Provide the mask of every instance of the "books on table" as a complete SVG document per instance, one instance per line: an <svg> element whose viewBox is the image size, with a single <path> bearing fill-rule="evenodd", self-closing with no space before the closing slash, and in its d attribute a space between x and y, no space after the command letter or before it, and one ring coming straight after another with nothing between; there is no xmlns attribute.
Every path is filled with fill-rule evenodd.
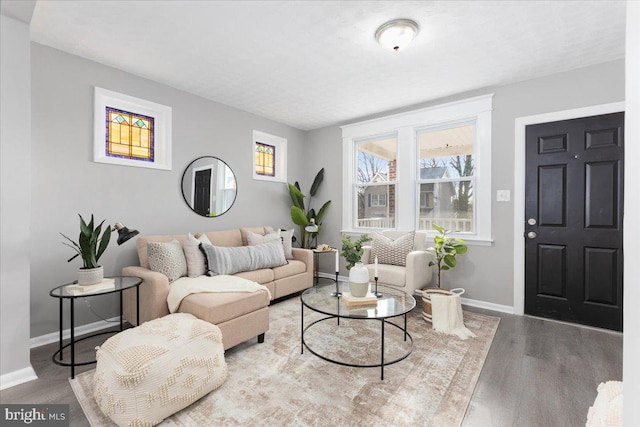
<svg viewBox="0 0 640 427"><path fill-rule="evenodd" d="M372 293L368 293L363 297L355 297L349 292L344 292L341 297L343 302L348 305L360 305L373 304L377 304L378 298Z"/></svg>
<svg viewBox="0 0 640 427"><path fill-rule="evenodd" d="M91 285L82 285L74 284L66 286L65 289L68 294L75 295L82 295L95 293L104 291L106 290L115 289L115 280L112 278L106 278L102 280L102 282L97 284Z"/></svg>

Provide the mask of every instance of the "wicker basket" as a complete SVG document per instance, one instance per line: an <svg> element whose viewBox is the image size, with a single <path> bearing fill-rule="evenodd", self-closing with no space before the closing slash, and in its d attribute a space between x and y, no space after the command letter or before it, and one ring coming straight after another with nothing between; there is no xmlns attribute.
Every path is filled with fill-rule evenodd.
<svg viewBox="0 0 640 427"><path fill-rule="evenodd" d="M460 295L464 294L465 290L461 288L451 289L453 290L447 290L435 287L428 287L416 291L417 294L421 295L422 299L422 309L423 313L422 315L424 320L430 323L432 322L432 312L431 299L430 295L434 294L451 295Z"/></svg>

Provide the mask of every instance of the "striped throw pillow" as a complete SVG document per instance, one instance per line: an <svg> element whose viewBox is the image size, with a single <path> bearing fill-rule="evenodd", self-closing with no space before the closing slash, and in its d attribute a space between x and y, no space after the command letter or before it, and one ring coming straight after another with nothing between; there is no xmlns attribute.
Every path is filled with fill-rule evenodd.
<svg viewBox="0 0 640 427"><path fill-rule="evenodd" d="M397 265L400 266L406 266L406 259L408 254L413 251L414 245L415 232L412 231L399 237L394 240L377 233L372 234L371 254L370 263L372 263L377 256L379 264Z"/></svg>
<svg viewBox="0 0 640 427"><path fill-rule="evenodd" d="M239 272L250 271L267 268L271 268L287 264L282 243L278 239L273 241L253 246L229 247L222 247L205 244L200 245L201 249L204 253L207 259L208 269L207 273L209 276L222 275L231 275Z"/></svg>

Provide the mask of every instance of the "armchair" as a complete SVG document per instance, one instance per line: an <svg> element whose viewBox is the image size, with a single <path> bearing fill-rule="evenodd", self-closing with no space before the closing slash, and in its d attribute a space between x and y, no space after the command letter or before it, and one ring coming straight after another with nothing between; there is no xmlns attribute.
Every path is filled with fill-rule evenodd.
<svg viewBox="0 0 640 427"><path fill-rule="evenodd" d="M397 287L409 294L413 295L415 291L430 285L433 279L433 267L429 267L429 261L435 260L435 255L427 251L427 236L425 232L416 232L414 240L414 250L407 255L406 262L406 266L391 265L378 263L378 284ZM361 260L369 272L369 280L374 283L374 256L372 255L371 246L364 246L364 251ZM407 233L393 230L379 232L390 239L395 239Z"/></svg>

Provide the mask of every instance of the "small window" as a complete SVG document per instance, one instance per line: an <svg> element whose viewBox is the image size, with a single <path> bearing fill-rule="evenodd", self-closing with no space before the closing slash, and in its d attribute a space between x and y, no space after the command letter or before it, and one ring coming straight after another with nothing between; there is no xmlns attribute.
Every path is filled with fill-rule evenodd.
<svg viewBox="0 0 640 427"><path fill-rule="evenodd" d="M255 154L256 174L263 176L275 176L275 159L276 147L271 145L266 144L259 142L255 142Z"/></svg>
<svg viewBox="0 0 640 427"><path fill-rule="evenodd" d="M153 118L109 107L106 107L106 116L107 120L106 133L106 156L147 161L154 161L154 135Z"/></svg>
<svg viewBox="0 0 640 427"><path fill-rule="evenodd" d="M286 182L287 178L286 173L287 140L284 138L253 130L253 179L281 182Z"/></svg>

